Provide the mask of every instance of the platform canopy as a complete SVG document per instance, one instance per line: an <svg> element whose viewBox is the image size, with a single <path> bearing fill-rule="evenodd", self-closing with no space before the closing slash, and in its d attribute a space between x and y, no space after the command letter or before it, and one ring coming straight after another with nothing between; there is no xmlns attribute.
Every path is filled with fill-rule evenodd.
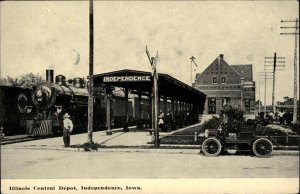
<svg viewBox="0 0 300 194"><path fill-rule="evenodd" d="M140 93L146 95L150 95L152 91L152 75L150 72L138 71L134 70L124 69L125 70L114 71L96 75L94 75L94 86L99 86L102 84L112 85L116 87L120 87L129 89L132 93L136 93L136 94ZM167 74L158 73L158 92L159 96L167 97L167 98L176 100L195 104L199 105L203 107L205 101L206 95L200 91L174 78Z"/></svg>

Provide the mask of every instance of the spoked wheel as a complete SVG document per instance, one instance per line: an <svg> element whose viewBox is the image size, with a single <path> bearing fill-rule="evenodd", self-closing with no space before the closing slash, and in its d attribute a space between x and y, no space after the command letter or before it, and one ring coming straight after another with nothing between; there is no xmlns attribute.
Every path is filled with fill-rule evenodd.
<svg viewBox="0 0 300 194"><path fill-rule="evenodd" d="M265 138L260 138L258 139L254 142L252 147L254 154L258 157L270 157L270 156L272 153L273 149L273 145L271 141Z"/></svg>
<svg viewBox="0 0 300 194"><path fill-rule="evenodd" d="M216 156L220 154L221 150L221 144L219 140L215 138L209 138L205 140L202 144L202 150L204 154L204 155L209 156Z"/></svg>

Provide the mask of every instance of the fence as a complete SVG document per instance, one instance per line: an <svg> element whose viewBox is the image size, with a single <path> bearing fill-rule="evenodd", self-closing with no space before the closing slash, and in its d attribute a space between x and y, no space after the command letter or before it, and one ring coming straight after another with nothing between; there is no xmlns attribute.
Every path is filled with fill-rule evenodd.
<svg viewBox="0 0 300 194"><path fill-rule="evenodd" d="M160 135L162 144L163 143L170 144L183 144L194 145L198 145L202 144L201 137L200 139L197 132L195 132L194 135L181 134L175 135ZM274 144L274 146L299 146L299 136L297 135L290 135L286 134L288 135L274 136L270 136L276 141Z"/></svg>

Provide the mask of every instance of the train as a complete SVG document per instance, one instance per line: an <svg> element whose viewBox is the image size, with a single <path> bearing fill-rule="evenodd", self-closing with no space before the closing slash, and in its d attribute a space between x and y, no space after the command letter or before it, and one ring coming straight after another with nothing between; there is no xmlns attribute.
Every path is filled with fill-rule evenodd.
<svg viewBox="0 0 300 194"><path fill-rule="evenodd" d="M32 109L27 114L26 110L20 119L20 128L27 134L34 136L39 136L58 135L62 133L63 126L62 119L64 113L68 112L71 116L74 126L74 133L81 133L87 131L88 119L88 95L89 95L85 79L78 77L67 81L65 75L57 75L55 78L55 82L53 82L53 70L46 70L46 81L41 82L34 86L33 87L29 96L26 92L26 97L31 104L32 105L23 108ZM137 97L128 98L128 113L129 117L126 121L124 108L126 104L126 99L120 90L113 88L114 92L112 92L111 101L111 128L116 128L124 126L124 121L129 125L137 125L137 111L134 110L137 103ZM95 131L107 129L106 118L106 105L105 86L96 88L94 92L93 117L93 125ZM144 123L150 123L149 106L146 99L142 99L141 105L142 111L140 120Z"/></svg>
<svg viewBox="0 0 300 194"><path fill-rule="evenodd" d="M14 135L25 134L26 132L20 125L20 121L26 115L31 115L34 110L32 109L34 108L32 103L31 96L31 89L14 86L1 85L0 88L0 127L2 134L9 135Z"/></svg>
<svg viewBox="0 0 300 194"><path fill-rule="evenodd" d="M57 135L62 132L62 116L66 111L70 114L74 124L74 133L87 132L87 117L88 91L85 86L85 81L81 78L76 78L72 80L72 84L66 83L64 75L57 75L55 84L44 81L39 83L31 88L25 88L13 86L0 86L0 104L1 108L0 115L0 128L5 135L14 135L25 134L33 136L40 136ZM125 115L124 108L126 101L123 94L115 91L111 98L111 128L123 127ZM106 104L105 97L102 90L101 94L94 97L94 126L95 130L106 130ZM136 120L138 112L134 110L137 105L137 98L128 98L128 103L129 125L134 125L138 122ZM141 117L146 123L150 122L149 117L147 100L142 99L142 110Z"/></svg>
<svg viewBox="0 0 300 194"><path fill-rule="evenodd" d="M84 78L75 78L67 81L65 75L59 75L55 77L55 82L53 82L53 78L48 78L53 76L53 70L45 73L47 75L46 81L38 83L37 85L33 86L30 97L28 97L32 102L34 111L24 115L20 120L20 127L24 129L24 127L27 135L37 136L58 135L62 133L63 126L62 125L62 117L67 111L70 115L74 125L74 133L81 133L87 131L88 119L88 98L89 94L86 86L86 82ZM105 86L97 89L96 94L94 94L93 115L93 122L94 130L106 130L106 101L104 93ZM111 99L112 103L111 110L111 123L112 128L121 127L124 121L124 114L120 108L125 106L126 101L124 97L113 95ZM128 101L130 119L133 117L132 101Z"/></svg>
<svg viewBox="0 0 300 194"><path fill-rule="evenodd" d="M27 134L31 136L42 136L61 135L63 129L62 122L64 113L68 112L71 116L74 126L73 133L78 133L87 132L88 118L88 99L89 93L87 87L87 81L83 78L78 77L67 80L64 75L58 75L53 79L54 70L46 70L46 80L34 85L31 89L8 87L5 90L1 100L2 104L6 104L5 109L1 110L1 125L6 129L6 133L11 134ZM121 88L109 88L112 94L110 98L111 102L110 112L111 122L111 129L126 126L136 126L140 128L146 128L151 127L151 108L149 100L147 97L138 98L136 94L129 94L128 102ZM106 95L107 89L105 85L101 85L101 87L94 88L93 121L93 125L94 131L107 130L106 111ZM182 126L186 124L189 119L191 124L191 114L188 117L184 111L179 111L174 116L166 115L166 126L170 129L174 129L178 126ZM126 102L128 107L128 119L125 115L125 108ZM170 111L172 106L169 100L166 107ZM163 107L163 101L160 101L159 107ZM194 117L192 122L196 123L197 117Z"/></svg>

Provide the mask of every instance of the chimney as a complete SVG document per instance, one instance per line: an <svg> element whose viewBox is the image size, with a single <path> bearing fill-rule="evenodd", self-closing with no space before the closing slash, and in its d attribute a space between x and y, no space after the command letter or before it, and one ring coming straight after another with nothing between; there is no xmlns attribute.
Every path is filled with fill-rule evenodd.
<svg viewBox="0 0 300 194"><path fill-rule="evenodd" d="M220 58L223 59L224 59L224 54L220 54Z"/></svg>
<svg viewBox="0 0 300 194"><path fill-rule="evenodd" d="M50 69L46 69L46 81L50 83L53 83L54 80L53 79L54 70Z"/></svg>

